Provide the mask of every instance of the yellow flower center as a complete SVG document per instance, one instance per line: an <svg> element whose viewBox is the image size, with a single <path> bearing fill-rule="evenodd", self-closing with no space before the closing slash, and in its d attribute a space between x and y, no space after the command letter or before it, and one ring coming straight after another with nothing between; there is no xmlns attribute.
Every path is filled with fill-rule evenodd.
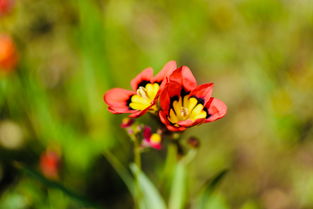
<svg viewBox="0 0 313 209"><path fill-rule="evenodd" d="M207 113L204 109L203 103L202 105L197 98L186 95L182 98L183 97L179 97L179 99L172 102L172 107L170 110L168 118L169 121L176 126L178 126L178 124L177 124L179 121L190 120L194 121L198 119L204 119L207 117Z"/></svg>
<svg viewBox="0 0 313 209"><path fill-rule="evenodd" d="M150 106L154 100L159 90L159 84L157 83L147 83L145 87L141 86L137 89L137 94L133 95L130 100L129 107L136 110L143 110ZM155 104L151 109L153 110L157 109L156 108Z"/></svg>

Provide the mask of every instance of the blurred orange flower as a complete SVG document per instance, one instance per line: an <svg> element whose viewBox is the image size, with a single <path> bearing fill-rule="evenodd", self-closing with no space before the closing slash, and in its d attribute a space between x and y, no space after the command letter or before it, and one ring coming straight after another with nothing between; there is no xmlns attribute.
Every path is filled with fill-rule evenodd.
<svg viewBox="0 0 313 209"><path fill-rule="evenodd" d="M57 152L47 149L49 150L47 150L41 154L40 161L40 168L42 172L47 178L56 179L58 179L60 158Z"/></svg>
<svg viewBox="0 0 313 209"><path fill-rule="evenodd" d="M0 70L5 72L9 72L13 70L16 66L18 58L18 57L15 45L13 42L13 40L7 35L0 35Z"/></svg>
<svg viewBox="0 0 313 209"><path fill-rule="evenodd" d="M0 16L7 14L11 10L13 2L12 0L0 0Z"/></svg>

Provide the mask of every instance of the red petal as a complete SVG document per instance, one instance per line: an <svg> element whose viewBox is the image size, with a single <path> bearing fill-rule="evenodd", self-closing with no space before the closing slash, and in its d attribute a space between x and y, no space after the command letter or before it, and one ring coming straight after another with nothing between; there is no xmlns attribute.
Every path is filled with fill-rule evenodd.
<svg viewBox="0 0 313 209"><path fill-rule="evenodd" d="M132 112L131 116L130 114L129 117L134 118L135 118L139 117L143 115L149 110L151 106L150 106L144 110L135 110L133 114Z"/></svg>
<svg viewBox="0 0 313 209"><path fill-rule="evenodd" d="M159 116L162 123L166 126L168 130L173 131L182 131L186 129L185 127L176 127L171 124L167 119L170 107L171 107L171 99L177 97L177 99L180 95L182 87L179 83L173 81L172 83L171 81L167 83L164 89L161 93L160 96L160 105L161 109L159 113Z"/></svg>
<svg viewBox="0 0 313 209"><path fill-rule="evenodd" d="M109 106L108 108L108 112L109 111L114 114L129 113L131 113L136 110L128 110L122 107L121 108L119 107L113 107Z"/></svg>
<svg viewBox="0 0 313 209"><path fill-rule="evenodd" d="M170 125L171 126L166 126L168 130L173 131L174 132L183 131L187 128L185 127L181 127L183 126L177 127Z"/></svg>
<svg viewBox="0 0 313 209"><path fill-rule="evenodd" d="M177 127L173 126L168 120L167 117L167 112L163 111L160 111L159 113L159 117L161 121L166 127L168 130L176 132L177 131L182 131L186 129L185 127Z"/></svg>
<svg viewBox="0 0 313 209"><path fill-rule="evenodd" d="M149 141L150 140L144 139L142 142L142 146L145 147L149 147L160 150L162 148L161 143L154 144Z"/></svg>
<svg viewBox="0 0 313 209"><path fill-rule="evenodd" d="M165 77L170 75L177 67L176 62L174 61L168 61L170 62L166 63L162 70L154 77L153 82L156 82L161 83L164 79Z"/></svg>
<svg viewBox="0 0 313 209"><path fill-rule="evenodd" d="M176 82L182 86L183 86L184 90L188 92L191 92L197 85L197 83L192 73L188 67L187 66L183 66L179 68L173 71L173 72L169 77L170 82Z"/></svg>
<svg viewBox="0 0 313 209"><path fill-rule="evenodd" d="M195 121L189 120L186 120L182 121L178 121L177 124L181 126L188 127L189 127L193 126L194 122Z"/></svg>
<svg viewBox="0 0 313 209"><path fill-rule="evenodd" d="M204 105L210 100L212 93L213 89L213 85L215 84L211 83L205 83L207 84L203 84L196 87L190 94L190 96L194 96L198 98L198 99L202 99L204 103Z"/></svg>
<svg viewBox="0 0 313 209"><path fill-rule="evenodd" d="M131 85L132 89L136 91L141 83L142 82L151 82L151 81L153 78L153 69L151 68L147 68L140 73L131 81Z"/></svg>
<svg viewBox="0 0 313 209"><path fill-rule="evenodd" d="M205 122L211 122L221 118L224 117L227 111L227 106L221 100L211 97L210 101L207 103L206 107L208 110L209 115L210 113L210 117L205 120Z"/></svg>
<svg viewBox="0 0 313 209"><path fill-rule="evenodd" d="M190 120L179 121L177 124L179 125L188 128L186 127L191 127L199 124L204 122L206 120L204 119L198 119L194 121Z"/></svg>
<svg viewBox="0 0 313 209"><path fill-rule="evenodd" d="M159 113L159 117L161 121L164 125L166 125L170 124L167 118L167 113L164 111L160 111Z"/></svg>
<svg viewBox="0 0 313 209"><path fill-rule="evenodd" d="M168 112L169 109L171 104L171 100L172 98L180 96L180 91L181 93L182 86L175 82L168 82L165 87L161 92L160 97L160 104L161 110L163 110L166 112Z"/></svg>
<svg viewBox="0 0 313 209"><path fill-rule="evenodd" d="M135 94L135 92L119 88L113 88L105 93L104 98L105 103L109 106L108 109L111 112L115 114L124 113L133 113L137 111L135 110L130 110L127 103L130 97Z"/></svg>
<svg viewBox="0 0 313 209"><path fill-rule="evenodd" d="M160 105L161 111L163 111L167 112L169 108L170 104L170 97L167 90L168 90L168 86L166 86L160 93L160 97L158 98L160 98L159 102L160 100Z"/></svg>
<svg viewBox="0 0 313 209"><path fill-rule="evenodd" d="M160 150L162 148L161 145L162 144L154 144L150 143L150 146L155 149Z"/></svg>

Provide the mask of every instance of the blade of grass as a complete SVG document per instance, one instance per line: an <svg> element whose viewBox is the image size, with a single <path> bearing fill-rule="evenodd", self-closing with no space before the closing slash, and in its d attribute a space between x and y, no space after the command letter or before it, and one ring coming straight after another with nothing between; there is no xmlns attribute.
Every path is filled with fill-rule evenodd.
<svg viewBox="0 0 313 209"><path fill-rule="evenodd" d="M90 207L100 209L101 207L96 204L91 202L85 198L80 195L79 195L65 187L65 186L56 181L55 181L48 179L38 172L32 169L27 167L24 165L20 163L15 161L13 164L14 166L30 177L40 182L44 185L49 188L57 189L61 191L66 195L72 199L82 204L82 205Z"/></svg>
<svg viewBox="0 0 313 209"><path fill-rule="evenodd" d="M134 164L131 164L131 169L134 175L135 175L138 182L138 185L140 189L140 196L137 198L142 198L143 204L144 204L144 208L155 209L166 209L166 205L163 199L157 189L144 173ZM137 202L141 203L141 199Z"/></svg>
<svg viewBox="0 0 313 209"><path fill-rule="evenodd" d="M115 170L124 182L126 185L130 193L135 197L134 186L134 180L133 178L127 170L120 162L111 152L107 151L102 155L108 160L111 165Z"/></svg>
<svg viewBox="0 0 313 209"><path fill-rule="evenodd" d="M226 169L219 172L212 178L207 181L204 185L201 193L199 198L197 202L198 202L196 208L199 209L205 209L206 204L214 190L222 180L228 172L230 170Z"/></svg>

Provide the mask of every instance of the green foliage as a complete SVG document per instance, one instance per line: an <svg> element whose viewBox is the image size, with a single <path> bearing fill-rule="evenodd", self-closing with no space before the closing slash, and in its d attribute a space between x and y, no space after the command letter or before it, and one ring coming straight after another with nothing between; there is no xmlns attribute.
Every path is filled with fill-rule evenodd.
<svg viewBox="0 0 313 209"><path fill-rule="evenodd" d="M309 0L298 1L252 0L229 1L199 0L146 1L122 0L115 1L85 0L73 1L49 0L33 1L15 1L10 14L0 17L0 32L13 36L19 55L18 68L8 74L0 74L0 208L44 208L82 208L81 196L100 207L114 209L133 208L133 201L137 196L134 177L129 169L129 163L133 161L131 142L119 126L122 116L111 115L107 110L102 98L105 91L114 87L130 88L129 83L143 68L150 66L157 72L168 60L177 60L178 65L188 65L199 79L198 83L215 82L214 96L224 101L228 107L228 115L218 122L192 128L183 136L182 143L191 134L201 139L201 145L197 154L187 163L178 163L175 153L165 160L165 151L150 151L143 154L143 168L139 176L145 199L140 206L146 206L148 201L154 201L161 208L234 208L250 209L273 206L273 199L280 208L313 208L312 194L313 112L313 3ZM40 155L51 147L57 149L61 160L59 179L53 183L40 173ZM217 187L219 180L218 175L202 185L209 177L224 169L231 168L221 187ZM29 170L15 169L11 161L19 161ZM75 199L59 186L64 184L70 193L81 194ZM199 198L197 191L202 188Z"/></svg>
<svg viewBox="0 0 313 209"><path fill-rule="evenodd" d="M163 199L159 193L157 189L144 173L134 164L132 164L131 167L133 173L139 186L139 190L137 195L136 201L139 201L140 209L149 209L147 208L156 209L166 209L166 205Z"/></svg>

